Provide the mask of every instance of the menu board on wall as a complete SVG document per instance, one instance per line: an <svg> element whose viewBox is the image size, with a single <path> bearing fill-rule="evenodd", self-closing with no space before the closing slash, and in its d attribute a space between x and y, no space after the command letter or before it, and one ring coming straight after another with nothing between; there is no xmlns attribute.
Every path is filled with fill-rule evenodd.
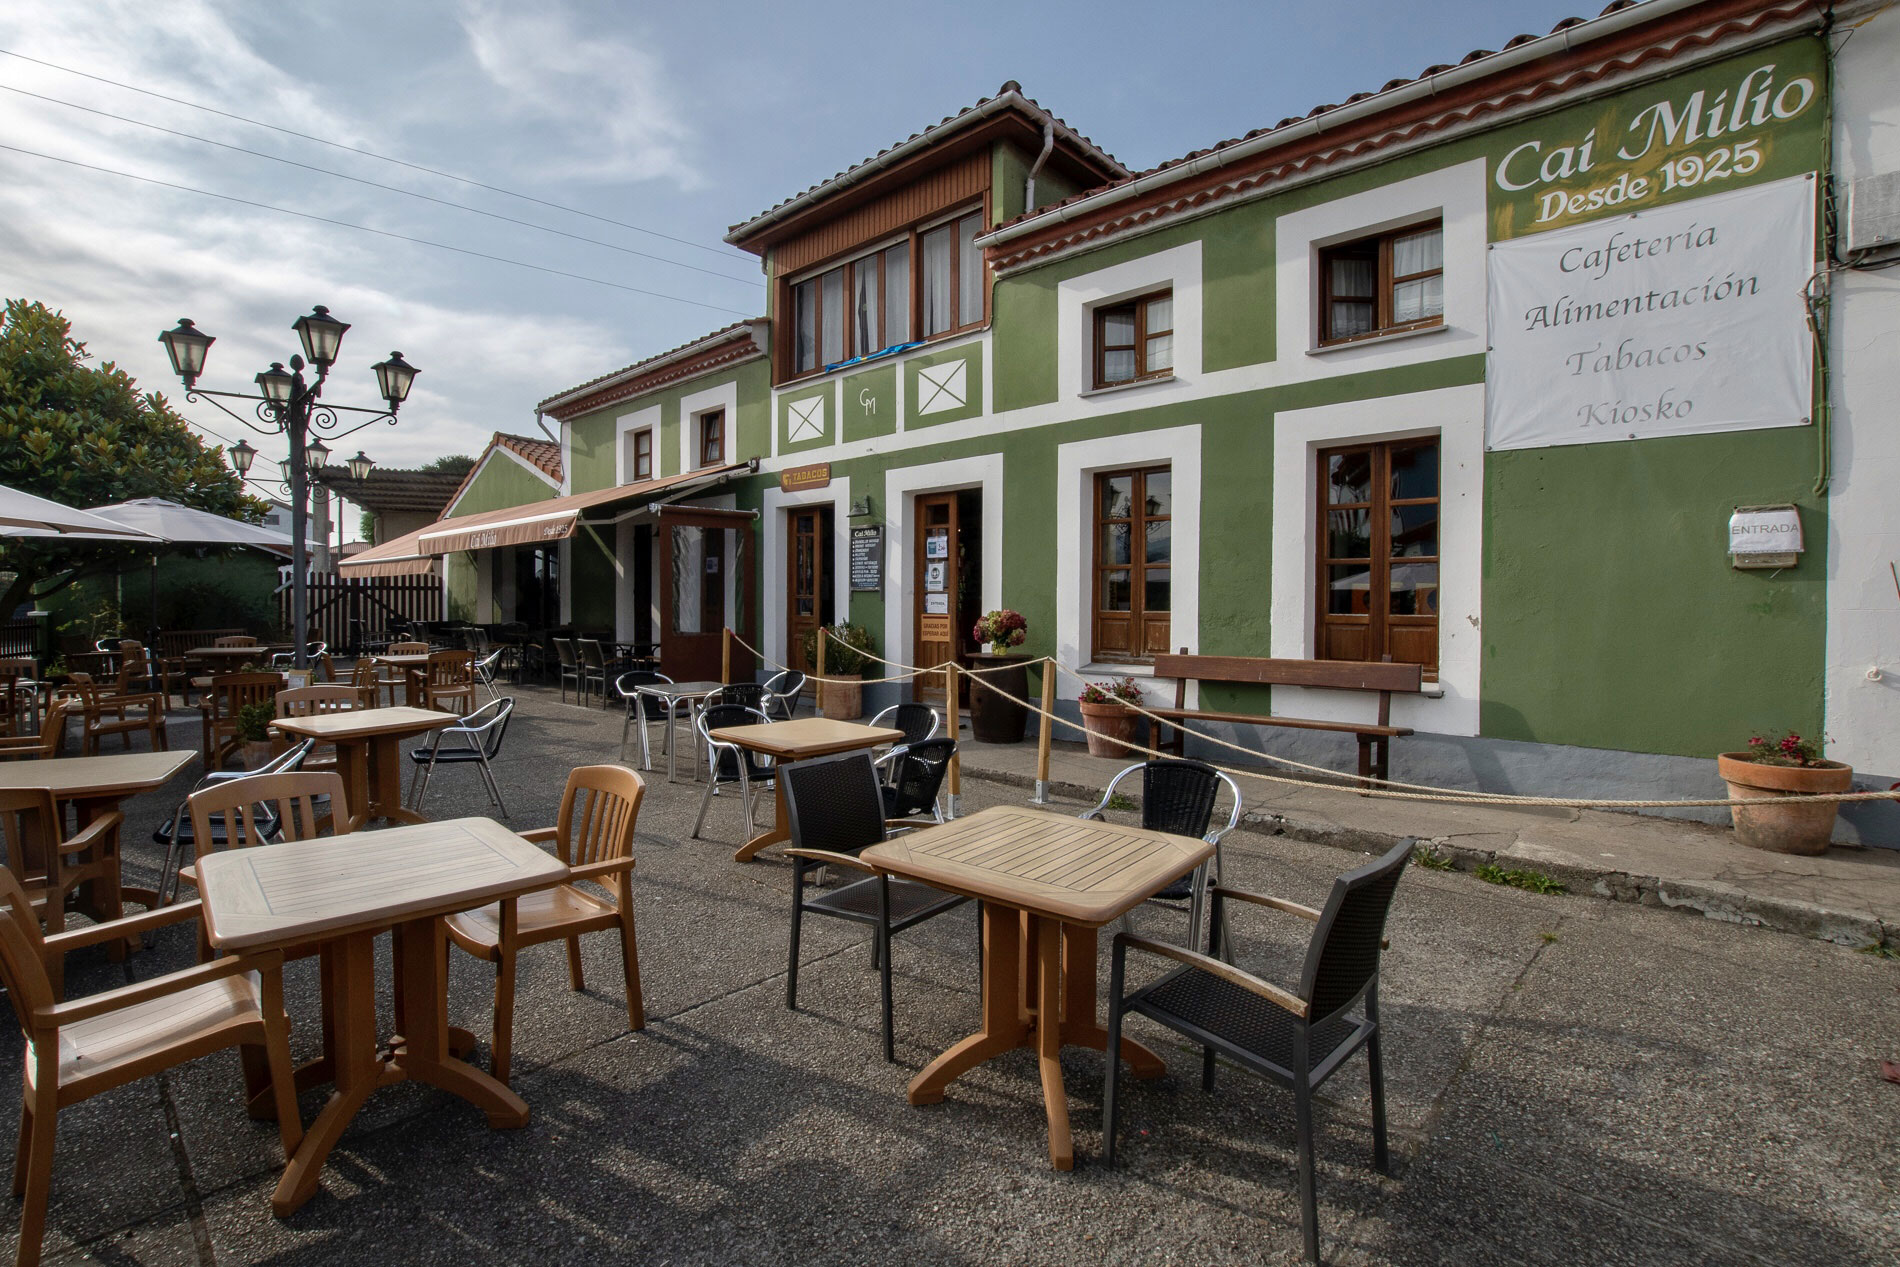
<svg viewBox="0 0 1900 1267"><path fill-rule="evenodd" d="M882 588L883 554L882 528L878 526L861 526L850 529L849 562L850 589L855 592L878 591Z"/></svg>
<svg viewBox="0 0 1900 1267"><path fill-rule="evenodd" d="M1486 377L1486 436L1489 449L1520 449L1799 425L1810 420L1813 351L1803 296L1814 267L1814 181L1797 177L1495 244L1489 252L1489 350Z"/></svg>

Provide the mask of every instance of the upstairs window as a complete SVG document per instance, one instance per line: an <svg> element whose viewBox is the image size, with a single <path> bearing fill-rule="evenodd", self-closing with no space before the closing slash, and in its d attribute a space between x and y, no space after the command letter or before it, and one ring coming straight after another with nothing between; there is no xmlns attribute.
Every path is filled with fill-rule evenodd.
<svg viewBox="0 0 1900 1267"><path fill-rule="evenodd" d="M1319 343L1327 345L1443 324L1443 222L1436 220L1322 249L1319 253L1320 283Z"/></svg>
<svg viewBox="0 0 1900 1267"><path fill-rule="evenodd" d="M714 410L700 416L698 423L699 439L699 466L704 467L723 465L725 461L725 431L723 410Z"/></svg>
<svg viewBox="0 0 1900 1267"><path fill-rule="evenodd" d="M1094 388L1100 388L1172 375L1172 290L1164 290L1127 302L1094 309Z"/></svg>
<svg viewBox="0 0 1900 1267"><path fill-rule="evenodd" d="M980 325L986 318L986 279L981 252L973 243L984 222L980 208L947 223L907 233L904 239L800 281L791 287L790 304L792 328L789 374L798 376L919 339L954 333Z"/></svg>
<svg viewBox="0 0 1900 1267"><path fill-rule="evenodd" d="M631 478L635 482L650 480L653 476L653 436L650 427L633 432L629 437Z"/></svg>

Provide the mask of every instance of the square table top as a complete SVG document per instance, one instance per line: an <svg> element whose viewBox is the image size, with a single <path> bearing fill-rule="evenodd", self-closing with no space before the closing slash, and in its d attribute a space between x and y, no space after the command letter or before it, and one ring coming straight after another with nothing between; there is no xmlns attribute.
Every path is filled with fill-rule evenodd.
<svg viewBox="0 0 1900 1267"><path fill-rule="evenodd" d="M817 757L898 742L904 738L904 731L886 727L872 726L817 717L810 717L770 723L723 727L710 732L714 739L787 761Z"/></svg>
<svg viewBox="0 0 1900 1267"><path fill-rule="evenodd" d="M688 681L682 682L643 684L635 688L638 692L675 699L691 696L708 694L723 687L726 683L710 681Z"/></svg>
<svg viewBox="0 0 1900 1267"><path fill-rule="evenodd" d="M374 663L395 667L422 667L428 664L432 653L405 653L401 654L385 654L372 657Z"/></svg>
<svg viewBox="0 0 1900 1267"><path fill-rule="evenodd" d="M434 710L398 706L366 709L353 709L336 712L275 719L271 724L273 728L289 734L331 742L370 738L386 735L399 736L421 733L458 723L456 714Z"/></svg>
<svg viewBox="0 0 1900 1267"><path fill-rule="evenodd" d="M570 872L560 860L489 818L463 818L302 842L217 850L196 862L206 935L213 945L224 950L299 943L482 906L491 901L560 883Z"/></svg>
<svg viewBox="0 0 1900 1267"><path fill-rule="evenodd" d="M1213 846L1204 840L1019 807L999 805L940 826L929 827L865 849L859 857L870 865L950 891L1084 926L1100 927L1131 909L1213 855Z"/></svg>
<svg viewBox="0 0 1900 1267"><path fill-rule="evenodd" d="M153 789L163 785L198 756L196 749L106 754L96 756L19 760L0 763L0 789L48 787L58 798L123 795Z"/></svg>

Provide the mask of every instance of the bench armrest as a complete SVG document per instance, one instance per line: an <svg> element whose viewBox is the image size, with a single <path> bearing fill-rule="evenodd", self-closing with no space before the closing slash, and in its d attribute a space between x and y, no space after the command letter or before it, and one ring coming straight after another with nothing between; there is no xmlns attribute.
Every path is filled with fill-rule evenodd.
<svg viewBox="0 0 1900 1267"><path fill-rule="evenodd" d="M1114 943L1118 953L1126 947L1157 955L1209 973L1244 989L1303 1019L1308 1016L1308 1004L1284 989L1223 961L1189 949L1128 934L1118 934Z"/></svg>

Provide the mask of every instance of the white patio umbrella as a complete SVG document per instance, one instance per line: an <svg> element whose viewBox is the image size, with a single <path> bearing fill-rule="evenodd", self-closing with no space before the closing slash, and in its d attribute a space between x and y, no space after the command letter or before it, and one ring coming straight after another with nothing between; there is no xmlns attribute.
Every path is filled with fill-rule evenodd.
<svg viewBox="0 0 1900 1267"><path fill-rule="evenodd" d="M88 540L154 543L157 539L139 528L89 512L80 510L10 487L0 486L0 538L37 539L71 538L77 544Z"/></svg>
<svg viewBox="0 0 1900 1267"><path fill-rule="evenodd" d="M91 514L142 534L155 545L190 546L250 546L289 552L291 538L265 527L236 520L160 498L145 498L94 508ZM152 554L150 564L150 610L154 634L157 622L157 553Z"/></svg>

